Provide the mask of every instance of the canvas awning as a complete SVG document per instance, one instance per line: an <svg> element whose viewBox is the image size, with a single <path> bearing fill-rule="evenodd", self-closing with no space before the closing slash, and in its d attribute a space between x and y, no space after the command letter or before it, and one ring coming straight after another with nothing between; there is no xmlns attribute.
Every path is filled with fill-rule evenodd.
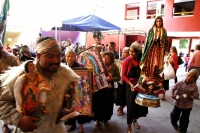
<svg viewBox="0 0 200 133"><path fill-rule="evenodd" d="M62 21L62 25L61 30L72 31L83 31L87 32L94 31L99 31L116 30L120 30L120 28L119 27L114 25L109 22L108 22L101 18L96 16L97 15L90 14L92 15L83 16L75 18L69 19ZM55 28L54 26L53 31Z"/></svg>

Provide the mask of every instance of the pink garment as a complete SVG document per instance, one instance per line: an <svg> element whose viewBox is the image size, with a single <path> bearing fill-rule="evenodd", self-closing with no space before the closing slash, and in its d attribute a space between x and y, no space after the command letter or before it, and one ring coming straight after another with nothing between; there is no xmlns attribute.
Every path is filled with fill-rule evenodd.
<svg viewBox="0 0 200 133"><path fill-rule="evenodd" d="M188 63L190 58L191 57L186 57L184 58L185 62L187 62Z"/></svg>
<svg viewBox="0 0 200 133"><path fill-rule="evenodd" d="M188 65L188 69L190 69L191 66L196 67L200 67L200 50L195 50L197 51L194 51L189 61Z"/></svg>

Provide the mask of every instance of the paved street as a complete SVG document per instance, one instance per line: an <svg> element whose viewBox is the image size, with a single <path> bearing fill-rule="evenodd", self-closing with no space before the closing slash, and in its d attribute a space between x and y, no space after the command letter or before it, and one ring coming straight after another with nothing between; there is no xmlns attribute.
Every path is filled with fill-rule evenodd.
<svg viewBox="0 0 200 133"><path fill-rule="evenodd" d="M175 131L171 125L170 120L170 112L172 111L173 107L173 100L170 96L170 91L166 91L166 101L161 101L161 107L157 108L149 108L149 113L147 117L138 119L138 123L142 126L140 130L136 130L133 126L132 129L133 133L178 133L178 131ZM126 133L126 126L127 128L126 121L126 113L122 116L117 116L117 107L115 107L114 112L114 113L111 120L109 121L110 125L111 126L107 127L102 124L102 125L98 127L94 127L94 123L93 121L84 125L84 129L85 133ZM195 100L194 103L193 110L191 111L189 127L188 128L188 132L186 133L199 133L200 131L200 100ZM186 74L184 71L184 67L185 66L181 65L177 72L178 80L180 80L184 79ZM170 80L170 89L174 84L174 80ZM200 77L197 82L197 84L199 88L199 93L200 91ZM72 133L78 133L78 126L75 131L71 132ZM124 111L126 112L126 107Z"/></svg>

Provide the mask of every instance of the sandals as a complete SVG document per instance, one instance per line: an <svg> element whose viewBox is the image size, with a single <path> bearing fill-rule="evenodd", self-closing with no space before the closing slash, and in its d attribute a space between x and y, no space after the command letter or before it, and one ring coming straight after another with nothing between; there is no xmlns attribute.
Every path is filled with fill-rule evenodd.
<svg viewBox="0 0 200 133"><path fill-rule="evenodd" d="M104 124L105 126L109 126L109 122L107 120L105 121L104 119Z"/></svg>
<svg viewBox="0 0 200 133"><path fill-rule="evenodd" d="M116 110L119 111L121 110L121 106L118 106L120 107Z"/></svg>
<svg viewBox="0 0 200 133"><path fill-rule="evenodd" d="M98 121L95 121L94 125L97 126L101 125L102 124Z"/></svg>
<svg viewBox="0 0 200 133"><path fill-rule="evenodd" d="M123 109L124 108L120 106L117 111L118 111L117 116L122 116L124 114Z"/></svg>
<svg viewBox="0 0 200 133"><path fill-rule="evenodd" d="M119 110L117 114L117 116L121 116L125 113L121 110Z"/></svg>
<svg viewBox="0 0 200 133"><path fill-rule="evenodd" d="M101 125L100 121L95 121L94 125L96 126L96 127ZM108 121L104 121L104 125L106 126L110 126L109 125Z"/></svg>
<svg viewBox="0 0 200 133"><path fill-rule="evenodd" d="M136 122L133 123L133 124L135 128L139 130L140 129L140 125Z"/></svg>
<svg viewBox="0 0 200 133"><path fill-rule="evenodd" d="M131 130L127 130L127 133L132 133L132 131Z"/></svg>
<svg viewBox="0 0 200 133"><path fill-rule="evenodd" d="M76 124L72 124L74 125L70 125L70 126L67 131L67 132L71 132L71 131L75 130L76 126Z"/></svg>

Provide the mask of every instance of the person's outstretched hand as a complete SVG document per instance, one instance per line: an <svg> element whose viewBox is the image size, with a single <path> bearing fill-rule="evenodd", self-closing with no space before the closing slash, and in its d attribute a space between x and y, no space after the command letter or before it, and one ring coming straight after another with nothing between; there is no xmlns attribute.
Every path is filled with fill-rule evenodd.
<svg viewBox="0 0 200 133"><path fill-rule="evenodd" d="M34 117L28 116L23 116L19 122L18 126L21 130L21 131L25 132L29 132L32 131L38 127L32 122L37 120L39 119Z"/></svg>
<svg viewBox="0 0 200 133"><path fill-rule="evenodd" d="M176 97L176 95L172 95L171 97L175 100L177 100Z"/></svg>

